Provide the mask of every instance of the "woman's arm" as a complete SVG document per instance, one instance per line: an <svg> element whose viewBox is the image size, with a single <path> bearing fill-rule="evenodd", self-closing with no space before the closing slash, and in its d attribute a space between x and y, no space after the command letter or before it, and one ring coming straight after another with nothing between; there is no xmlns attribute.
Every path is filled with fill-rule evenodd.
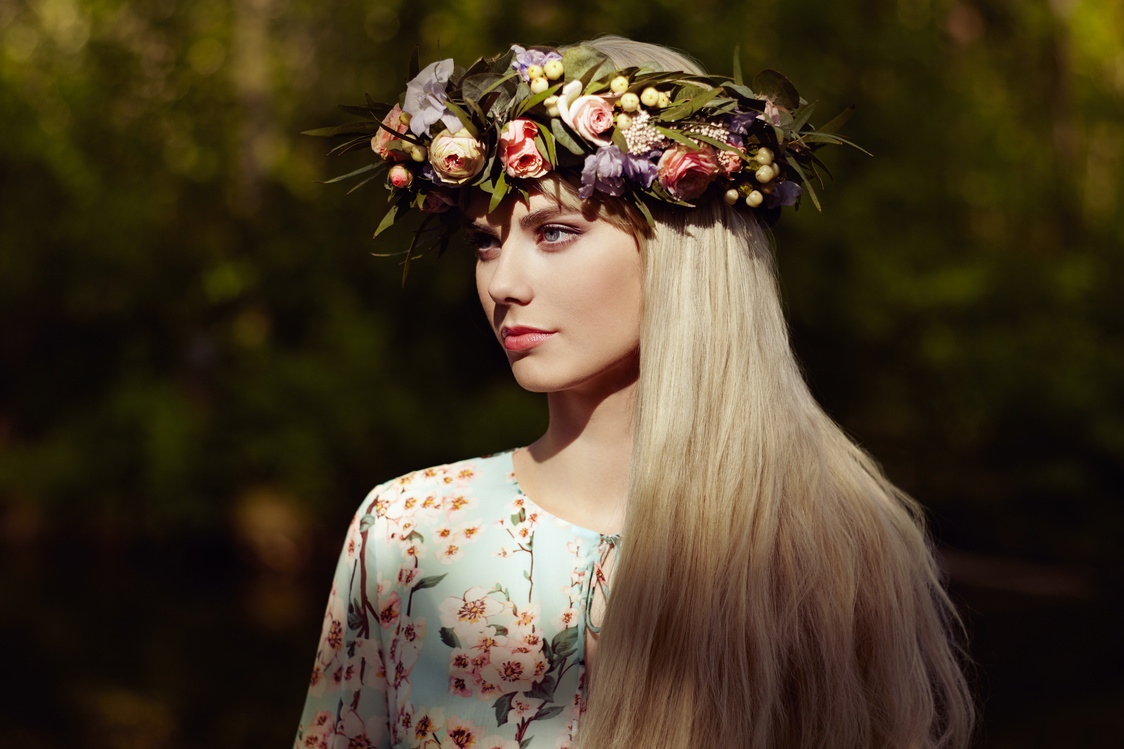
<svg viewBox="0 0 1124 749"><path fill-rule="evenodd" d="M372 532L370 509L384 487L380 487L371 493L351 523L337 567L327 607L308 694L295 741L294 748L324 748L349 745L352 739L367 739L360 745L383 749L392 747L388 715L385 659L378 616L378 576L373 545L368 543L368 534Z"/></svg>

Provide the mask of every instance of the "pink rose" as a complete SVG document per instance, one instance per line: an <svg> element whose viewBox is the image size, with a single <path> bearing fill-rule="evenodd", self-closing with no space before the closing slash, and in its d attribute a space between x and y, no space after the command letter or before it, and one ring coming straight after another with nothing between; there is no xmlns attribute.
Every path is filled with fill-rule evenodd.
<svg viewBox="0 0 1124 749"><path fill-rule="evenodd" d="M676 145L663 153L657 165L657 175L661 187L673 197L682 200L691 200L700 196L718 173L719 169L714 150L710 145L703 145L697 150L692 150L684 145Z"/></svg>
<svg viewBox="0 0 1124 749"><path fill-rule="evenodd" d="M400 140L386 130L381 128L372 138L371 143L372 150L385 160L400 161L410 158L406 152L388 147L392 142ZM404 133L408 127L402 123L400 119L403 110L396 104L383 120L383 124L395 132Z"/></svg>
<svg viewBox="0 0 1124 749"><path fill-rule="evenodd" d="M738 152L720 149L717 150L717 159L720 170L723 177L728 177L742 168L743 161L739 152L742 154L747 153L743 147L738 147Z"/></svg>
<svg viewBox="0 0 1124 749"><path fill-rule="evenodd" d="M455 204L455 200L448 192L438 189L432 189L426 193L420 208L423 212L432 213L442 213L446 211Z"/></svg>
<svg viewBox="0 0 1124 749"><path fill-rule="evenodd" d="M518 119L506 124L499 138L499 157L509 176L516 178L538 178L544 176L552 167L539 151L534 140L538 132L538 125L530 120Z"/></svg>
<svg viewBox="0 0 1124 749"><path fill-rule="evenodd" d="M399 188L406 188L412 183L412 174L409 169L399 164L392 167L389 172L389 180L394 187Z"/></svg>
<svg viewBox="0 0 1124 749"><path fill-rule="evenodd" d="M454 185L461 185L476 176L483 168L486 156L486 148L466 130L462 129L455 133L445 129L433 139L429 149L429 160L441 182Z"/></svg>
<svg viewBox="0 0 1124 749"><path fill-rule="evenodd" d="M610 144L610 138L599 137L613 126L613 106L605 99L598 96L589 95L580 97L573 101L568 108L568 112L572 127L584 140L599 146L606 146Z"/></svg>

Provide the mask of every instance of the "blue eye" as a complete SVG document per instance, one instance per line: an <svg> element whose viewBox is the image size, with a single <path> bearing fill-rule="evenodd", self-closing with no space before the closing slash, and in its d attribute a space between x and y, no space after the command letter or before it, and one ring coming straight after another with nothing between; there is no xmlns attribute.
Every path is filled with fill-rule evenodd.
<svg viewBox="0 0 1124 749"><path fill-rule="evenodd" d="M565 243L576 236L578 232L565 226L560 226L550 225L542 228L540 232L541 239L544 243L556 245Z"/></svg>

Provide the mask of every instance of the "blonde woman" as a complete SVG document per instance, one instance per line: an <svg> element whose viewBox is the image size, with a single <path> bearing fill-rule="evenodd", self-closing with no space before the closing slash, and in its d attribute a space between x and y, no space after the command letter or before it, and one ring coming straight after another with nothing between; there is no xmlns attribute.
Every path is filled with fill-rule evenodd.
<svg viewBox="0 0 1124 749"><path fill-rule="evenodd" d="M968 746L974 713L953 638L958 620L943 590L917 505L894 487L813 401L790 350L764 225L807 191L812 148L842 139L801 122L799 97L778 73L745 82L706 76L692 61L661 47L605 38L564 50L514 47L505 57L459 71L447 60L417 71L400 106L369 109L373 121L331 132L370 139L398 209L420 208L442 235L463 226L475 251L480 303L521 387L546 394L550 417L546 433L529 447L416 472L379 486L363 501L348 534L331 594L297 745L309 747L573 747L931 748Z"/></svg>

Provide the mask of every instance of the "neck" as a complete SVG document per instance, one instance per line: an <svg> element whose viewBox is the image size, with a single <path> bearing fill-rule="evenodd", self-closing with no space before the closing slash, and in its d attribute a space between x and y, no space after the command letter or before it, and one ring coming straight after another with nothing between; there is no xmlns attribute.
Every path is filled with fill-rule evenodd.
<svg viewBox="0 0 1124 749"><path fill-rule="evenodd" d="M521 484L533 501L551 513L574 524L604 533L617 533L623 523L631 460L636 379L635 372L595 390L575 389L548 394L549 424L546 433L526 450L516 455L516 470Z"/></svg>

